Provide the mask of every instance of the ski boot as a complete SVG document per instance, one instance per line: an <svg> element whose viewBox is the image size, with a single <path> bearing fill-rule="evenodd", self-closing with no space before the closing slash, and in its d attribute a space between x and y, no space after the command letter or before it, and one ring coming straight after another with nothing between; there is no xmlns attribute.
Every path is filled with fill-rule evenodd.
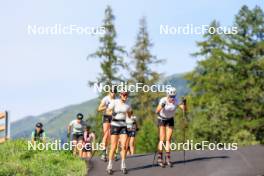
<svg viewBox="0 0 264 176"><path fill-rule="evenodd" d="M107 162L107 160L106 155L103 154L100 159L105 162Z"/></svg>

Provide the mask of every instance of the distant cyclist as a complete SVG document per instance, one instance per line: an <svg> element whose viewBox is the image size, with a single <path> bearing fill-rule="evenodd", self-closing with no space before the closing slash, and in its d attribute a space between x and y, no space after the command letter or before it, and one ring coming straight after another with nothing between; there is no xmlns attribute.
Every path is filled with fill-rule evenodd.
<svg viewBox="0 0 264 176"><path fill-rule="evenodd" d="M38 122L35 126L35 130L32 132L31 137L31 141L34 142L42 142L42 143L46 142L46 136L45 132L43 128L43 124L40 122Z"/></svg>
<svg viewBox="0 0 264 176"><path fill-rule="evenodd" d="M138 129L136 120L136 116L132 115L134 116L129 117L131 118L127 117L126 120L128 133L128 137L126 145L127 154L134 155L135 151L135 140L136 132Z"/></svg>
<svg viewBox="0 0 264 176"><path fill-rule="evenodd" d="M83 120L83 114L79 113L76 115L76 119L70 122L68 128L68 138L70 135L72 131L73 141L74 148L73 153L75 155L76 155L78 149L79 156L82 157L82 149L81 151L83 140L83 136L84 130L86 126L86 124Z"/></svg>
<svg viewBox="0 0 264 176"><path fill-rule="evenodd" d="M156 112L158 115L159 138L158 151L158 162L159 166L164 167L165 167L165 164L166 164L170 167L172 167L172 164L170 160L170 148L171 138L173 130L174 124L174 117L177 106L178 106L182 109L184 108L183 105L178 104L178 100L176 98L176 88L172 87L169 87L167 91L167 96L160 99L159 105L158 106L156 110ZM164 164L163 160L163 152L162 145L165 140L166 162Z"/></svg>
<svg viewBox="0 0 264 176"><path fill-rule="evenodd" d="M110 91L109 94L102 99L98 108L98 109L99 112L103 112L103 121L102 119L103 127L103 134L102 143L104 148L103 153L101 157L102 160L106 161L107 159L106 155L107 151L106 151L108 146L110 142L110 124L112 119L112 115L108 115L106 114L106 110L111 102L114 101L116 92L116 87L113 86Z"/></svg>
<svg viewBox="0 0 264 176"><path fill-rule="evenodd" d="M90 126L86 126L84 133L83 145L83 149L82 156L84 158L91 158L92 152L92 144L95 140L95 133L90 130Z"/></svg>
<svg viewBox="0 0 264 176"><path fill-rule="evenodd" d="M109 106L107 110L107 114L112 114L113 118L111 122L111 148L109 154L109 163L107 167L107 173L112 175L113 171L113 164L114 154L118 145L119 142L121 146L121 153L120 151L121 159L121 170L123 174L127 174L126 164L125 166L126 152L127 131L126 119L127 115L130 119L132 111L131 107L127 102L128 96L128 92L124 90L123 89L120 93L120 99L117 99L112 102Z"/></svg>

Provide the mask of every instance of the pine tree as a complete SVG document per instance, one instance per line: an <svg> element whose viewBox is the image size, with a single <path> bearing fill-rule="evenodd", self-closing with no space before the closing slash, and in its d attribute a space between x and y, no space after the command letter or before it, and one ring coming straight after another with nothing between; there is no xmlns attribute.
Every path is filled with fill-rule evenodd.
<svg viewBox="0 0 264 176"><path fill-rule="evenodd" d="M205 41L197 43L201 50L193 55L205 58L197 63L199 64L194 71L187 75L187 79L191 82L190 86L192 90L192 109L193 117L196 118L193 125L196 137L204 136L208 140L231 140L237 138L230 135L241 134L246 134L250 133L256 137L249 138L252 140L256 139L261 142L264 142L264 93L263 95L264 85L263 76L258 72L264 70L264 15L261 9L257 6L251 11L247 6L243 6L236 17L234 25L238 30L238 34L204 34ZM210 25L216 27L220 25L215 21ZM219 139L212 139L211 136L214 136Z"/></svg>
<svg viewBox="0 0 264 176"><path fill-rule="evenodd" d="M106 10L105 11L105 18L103 21L103 26L105 29L105 33L99 40L101 44L101 45L95 53L89 55L88 58L100 58L101 60L100 66L102 71L97 79L97 83L101 83L104 85L110 85L114 82L117 82L122 81L122 77L120 73L119 74L120 69L124 68L127 66L124 62L124 56L126 52L123 47L118 45L116 41L117 36L114 24L115 17L110 6L107 6ZM91 85L95 82L90 82Z"/></svg>
<svg viewBox="0 0 264 176"><path fill-rule="evenodd" d="M133 48L131 53L132 57L132 64L134 67L130 74L131 76L131 82L135 84L136 83L141 83L144 85L150 85L157 84L160 78L161 74L151 69L151 65L163 62L155 56L151 54L151 48L153 47L153 43L151 43L147 29L146 19L142 18L140 21L139 31L137 35L136 42ZM132 100L133 109L135 109L135 113L139 118L139 123L142 124L142 121L146 118L150 118L155 116L154 111L155 101L156 103L158 98L160 94L155 92L148 92L140 91L135 93Z"/></svg>
<svg viewBox="0 0 264 176"><path fill-rule="evenodd" d="M103 85L110 85L115 84L118 82L122 81L123 77L121 76L120 71L121 69L126 68L126 64L124 62L124 55L126 55L126 52L123 47L118 45L116 41L117 34L115 28L114 23L115 17L110 6L106 6L108 7L105 10L105 18L103 21L103 26L105 29L105 34L101 37L99 39L101 45L96 52L89 55L88 58L97 58L101 59L100 67L102 72L98 76L96 81L92 82L92 81L89 82L91 87L94 83L99 83ZM93 122L93 127L95 130L98 137L99 138L96 139L101 140L102 136L101 113L97 113L90 117L92 122ZM102 92L99 97L103 97L106 93L107 92Z"/></svg>

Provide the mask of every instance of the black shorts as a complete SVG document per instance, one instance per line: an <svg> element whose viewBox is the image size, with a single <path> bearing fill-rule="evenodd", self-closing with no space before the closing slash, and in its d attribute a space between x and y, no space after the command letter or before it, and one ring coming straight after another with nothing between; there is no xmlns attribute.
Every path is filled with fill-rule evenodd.
<svg viewBox="0 0 264 176"><path fill-rule="evenodd" d="M174 127L174 118L168 118L170 119L161 120L163 119L158 119L158 126L165 126Z"/></svg>
<svg viewBox="0 0 264 176"><path fill-rule="evenodd" d="M107 115L103 115L103 123L111 123L112 117L112 116Z"/></svg>
<svg viewBox="0 0 264 176"><path fill-rule="evenodd" d="M136 130L129 130L127 131L128 137L135 137L136 135Z"/></svg>
<svg viewBox="0 0 264 176"><path fill-rule="evenodd" d="M87 152L91 152L92 150L91 144L83 144L83 148L82 151Z"/></svg>
<svg viewBox="0 0 264 176"><path fill-rule="evenodd" d="M73 134L73 140L74 140L78 141L83 140L83 134Z"/></svg>
<svg viewBox="0 0 264 176"><path fill-rule="evenodd" d="M126 126L122 127L115 126L111 126L111 131L110 129L111 135L116 135L125 134L129 133L127 131L127 127Z"/></svg>

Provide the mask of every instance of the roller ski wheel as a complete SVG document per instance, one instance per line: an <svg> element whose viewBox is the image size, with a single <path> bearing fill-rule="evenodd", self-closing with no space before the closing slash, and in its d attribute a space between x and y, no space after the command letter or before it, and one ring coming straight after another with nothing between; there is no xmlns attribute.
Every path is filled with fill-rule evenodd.
<svg viewBox="0 0 264 176"><path fill-rule="evenodd" d="M102 155L102 157L100 159L105 162L107 162L107 160L106 156Z"/></svg>
<svg viewBox="0 0 264 176"><path fill-rule="evenodd" d="M158 166L160 166L161 168L165 168L165 163L164 165L163 161L159 161L157 162Z"/></svg>
<svg viewBox="0 0 264 176"><path fill-rule="evenodd" d="M166 163L168 167L173 167L173 164L169 161L166 162Z"/></svg>
<svg viewBox="0 0 264 176"><path fill-rule="evenodd" d="M123 174L127 174L128 172L126 168L122 168L124 169L121 169L121 171Z"/></svg>
<svg viewBox="0 0 264 176"><path fill-rule="evenodd" d="M108 175L112 175L113 174L113 170L111 169L107 169L106 171Z"/></svg>

